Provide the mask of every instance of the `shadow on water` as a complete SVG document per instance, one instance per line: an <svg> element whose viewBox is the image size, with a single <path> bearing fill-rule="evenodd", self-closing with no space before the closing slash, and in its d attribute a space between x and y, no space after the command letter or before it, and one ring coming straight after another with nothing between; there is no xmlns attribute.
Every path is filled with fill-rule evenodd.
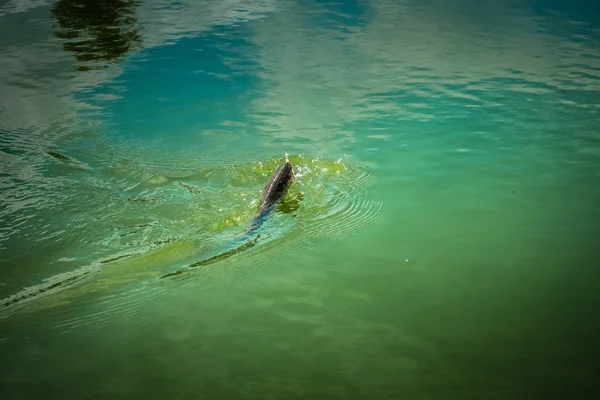
<svg viewBox="0 0 600 400"><path fill-rule="evenodd" d="M50 10L58 25L55 30L55 35L63 41L63 48L73 53L80 64L76 68L81 71L107 68L110 62L117 61L129 52L140 46L141 42L140 30L135 17L135 12L138 2L131 0L58 0Z"/></svg>

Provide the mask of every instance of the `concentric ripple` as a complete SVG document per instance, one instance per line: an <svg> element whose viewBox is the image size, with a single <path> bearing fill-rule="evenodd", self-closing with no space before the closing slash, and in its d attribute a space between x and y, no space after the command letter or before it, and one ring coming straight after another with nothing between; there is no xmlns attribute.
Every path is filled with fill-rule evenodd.
<svg viewBox="0 0 600 400"><path fill-rule="evenodd" d="M375 182L374 176L354 166L353 170L348 168L343 174L335 175L328 181L316 185L307 190L309 197L306 202L300 223L306 237L325 237L339 239L369 224L381 221L384 215L383 203L377 199L369 196L368 187Z"/></svg>

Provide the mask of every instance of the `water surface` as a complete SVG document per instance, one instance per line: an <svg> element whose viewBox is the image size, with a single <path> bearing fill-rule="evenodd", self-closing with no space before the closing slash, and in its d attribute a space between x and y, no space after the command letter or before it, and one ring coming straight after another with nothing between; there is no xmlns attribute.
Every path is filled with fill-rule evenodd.
<svg viewBox="0 0 600 400"><path fill-rule="evenodd" d="M465 399L596 398L598 317L598 254L600 187L600 10L589 1L325 1L199 2L129 1L0 1L0 260L1 398L165 398L422 398ZM224 250L233 238L250 225L263 185L288 152L298 178L254 247L213 264L189 266Z"/></svg>

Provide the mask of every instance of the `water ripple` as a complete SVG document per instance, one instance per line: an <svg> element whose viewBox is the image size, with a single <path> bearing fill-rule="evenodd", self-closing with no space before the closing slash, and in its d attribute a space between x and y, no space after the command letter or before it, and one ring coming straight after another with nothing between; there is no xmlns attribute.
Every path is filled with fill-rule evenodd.
<svg viewBox="0 0 600 400"><path fill-rule="evenodd" d="M117 285L135 282L145 276L157 278L163 272L183 261L196 259L191 266L179 271L200 270L198 260L206 259L210 246L216 250L233 237L230 229L240 229L250 223L262 185L282 159L271 160L234 167L211 167L191 177L179 177L173 184L145 190L132 197L117 196L105 206L96 221L105 226L102 236L84 238L85 243L119 251L112 255L97 259L88 266L54 275L42 283L25 289L2 300L3 314L9 315L15 306L47 298L31 308L46 307ZM257 269L275 267L283 250L296 257L316 248L311 239L318 236L339 239L367 225L383 219L383 207L381 202L370 197L368 187L376 182L374 175L364 168L348 166L343 163L291 155L297 178L287 197L277 209L275 220L270 222L258 245L243 254L248 263L255 260ZM187 223L178 222L179 211L169 217L169 203L181 210L182 193L192 197L185 208L192 211ZM49 239L66 234L64 230L54 231L47 225L40 230L41 239ZM79 226L85 230L87 215L75 213L70 222L72 229ZM157 207L153 217L135 218L146 204ZM171 199L166 193L176 188L179 194ZM197 275L188 273L183 278L187 281ZM211 184L217 185L214 176L219 176L220 184L210 189ZM106 190L96 191L105 199ZM197 199L203 199L199 205L191 206ZM115 208L115 200L123 205ZM198 175L208 179L198 181ZM146 264L145 259L152 260L151 264Z"/></svg>

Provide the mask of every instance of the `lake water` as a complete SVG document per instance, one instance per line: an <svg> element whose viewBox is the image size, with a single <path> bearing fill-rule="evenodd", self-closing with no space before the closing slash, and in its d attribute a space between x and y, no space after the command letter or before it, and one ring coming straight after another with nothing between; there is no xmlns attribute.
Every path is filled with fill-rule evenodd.
<svg viewBox="0 0 600 400"><path fill-rule="evenodd" d="M264 1L0 0L0 398L5 399L189 398L200 399L598 399L600 275L600 5L582 0L432 0ZM243 251L207 265L193 265L224 250L250 223L263 187L288 152L297 178L255 242Z"/></svg>

